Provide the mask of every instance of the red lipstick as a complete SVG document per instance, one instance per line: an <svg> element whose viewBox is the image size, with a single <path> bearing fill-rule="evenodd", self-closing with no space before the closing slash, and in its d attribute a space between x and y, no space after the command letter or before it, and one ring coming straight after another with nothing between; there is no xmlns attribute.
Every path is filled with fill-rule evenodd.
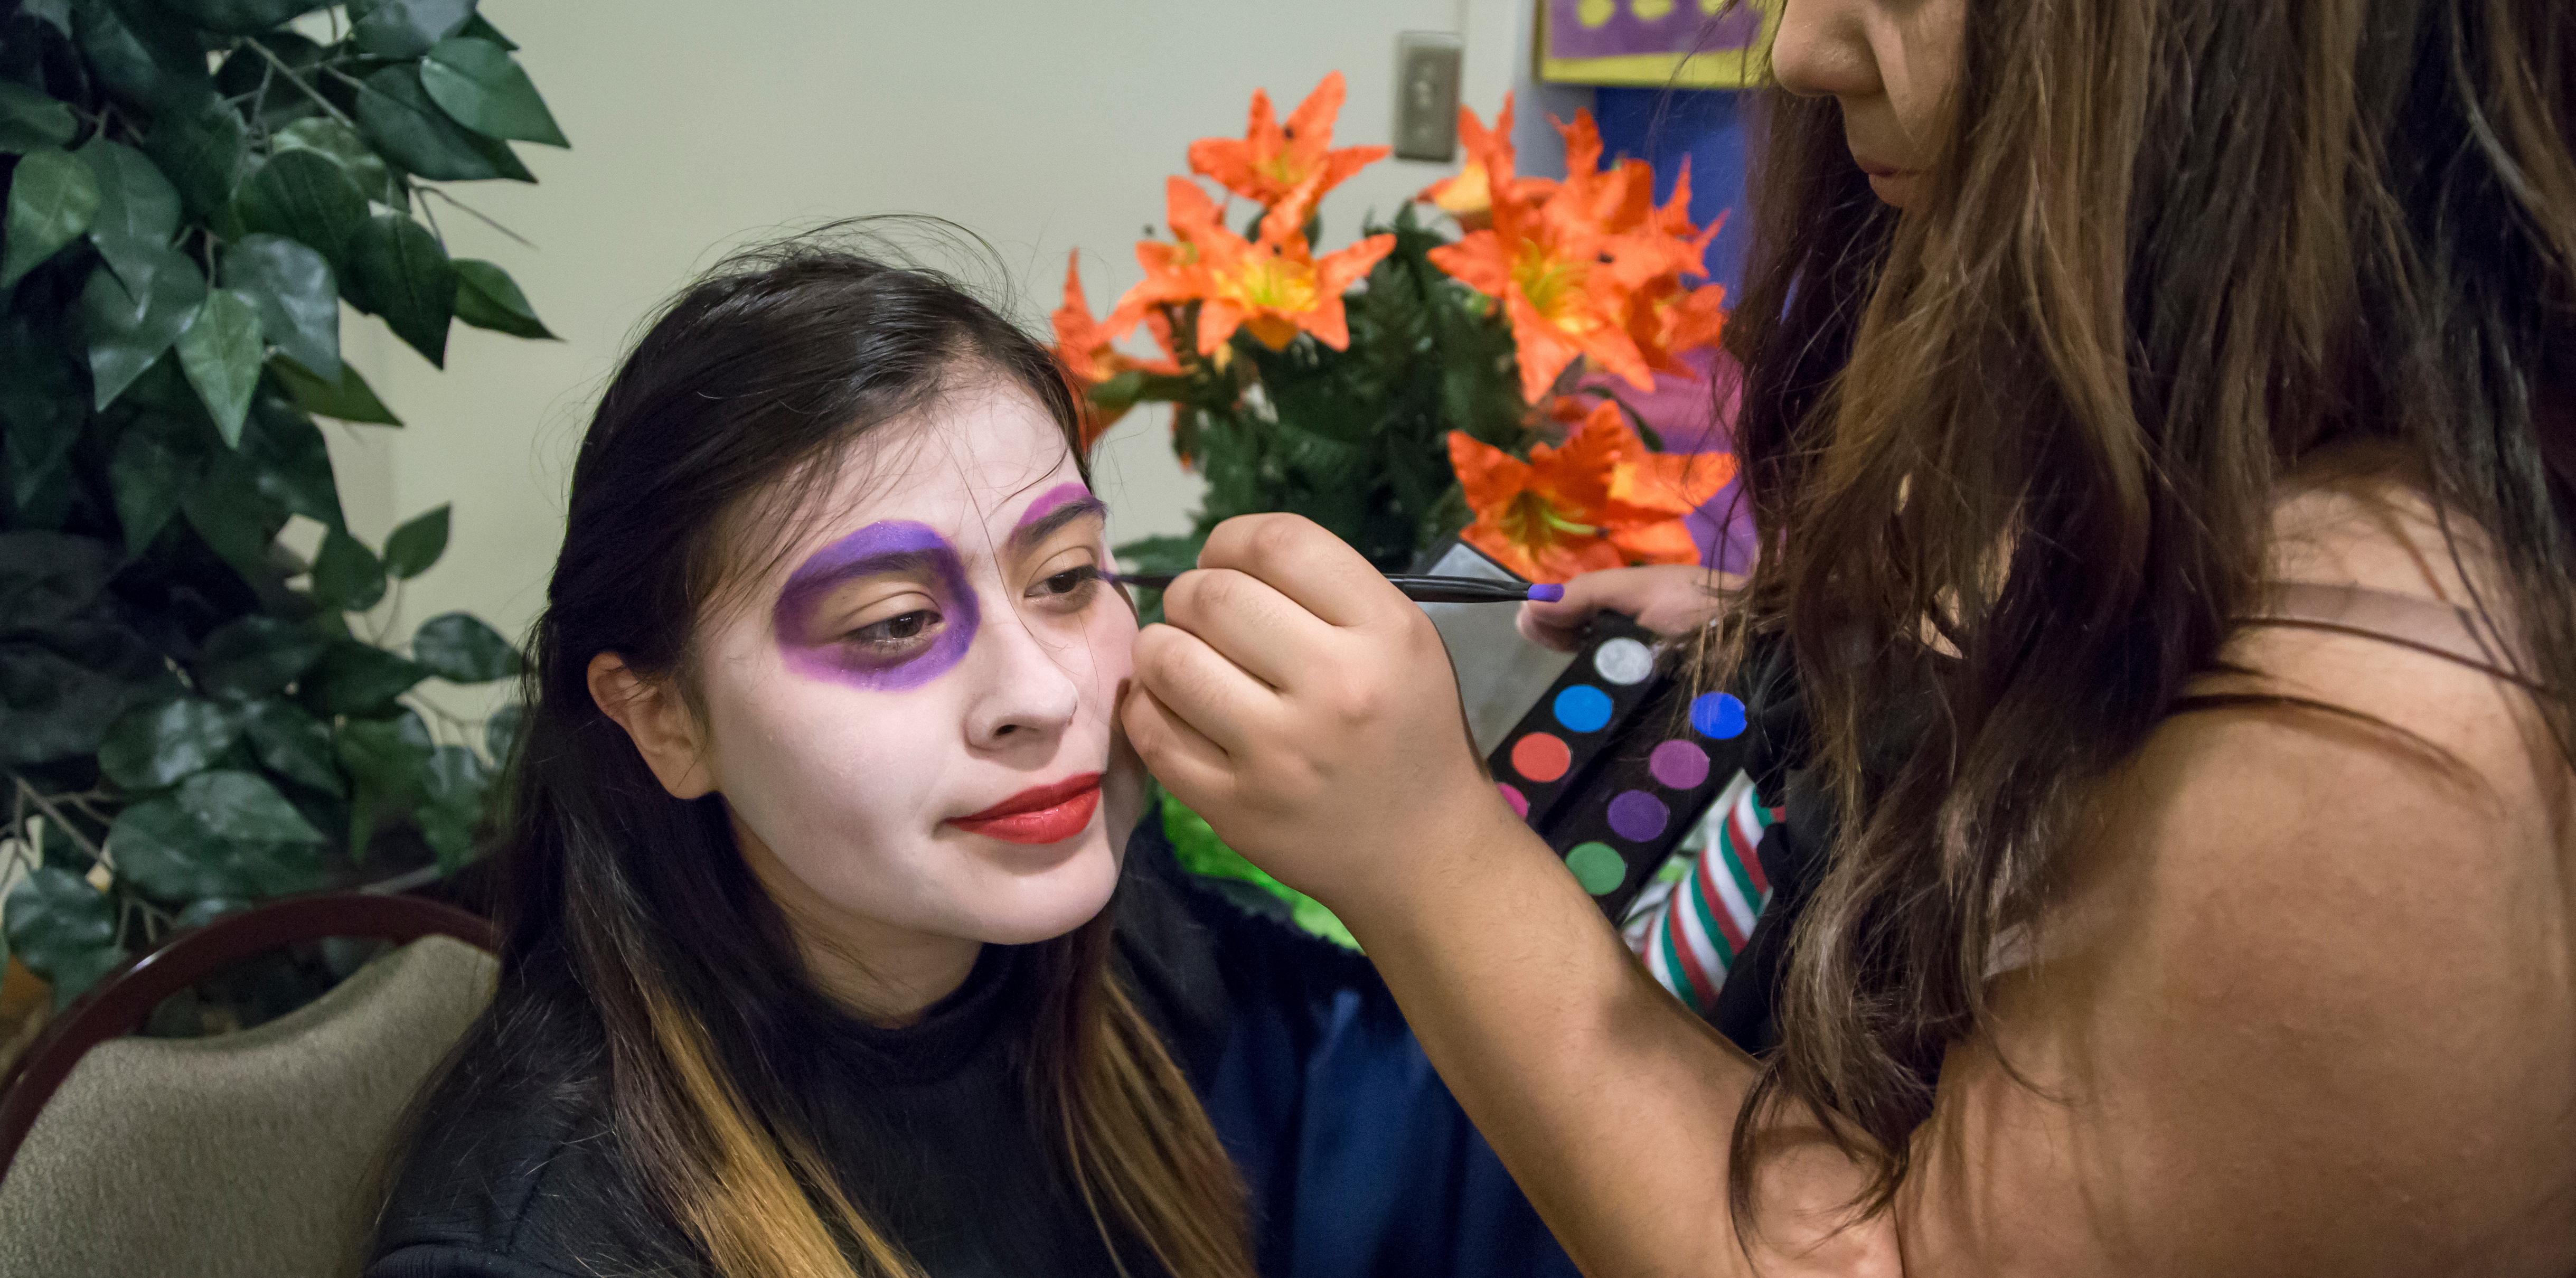
<svg viewBox="0 0 2576 1278"><path fill-rule="evenodd" d="M1101 772L1075 774L1059 782L1028 788L984 810L965 816L949 818L947 823L967 831L1014 843L1038 845L1057 843L1076 836L1087 828L1099 804Z"/></svg>

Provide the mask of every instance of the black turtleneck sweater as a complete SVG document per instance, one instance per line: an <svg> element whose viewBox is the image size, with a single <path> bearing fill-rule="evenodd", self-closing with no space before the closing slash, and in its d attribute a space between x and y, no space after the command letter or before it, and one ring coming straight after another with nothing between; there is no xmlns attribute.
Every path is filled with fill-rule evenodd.
<svg viewBox="0 0 2576 1278"><path fill-rule="evenodd" d="M1192 1081L1252 1191L1257 1261L1274 1278L1574 1274L1430 1070L1365 961L1243 907L1180 871L1151 816L1131 844L1117 901L1117 970ZM1018 1062L1032 954L1022 947L987 946L967 982L912 1024L892 1029L855 1020L813 995L790 1018L801 1046L776 1061L805 1110L806 1125L856 1203L933 1278L1118 1275L1104 1238L1033 1123ZM366 1278L556 1278L705 1272L703 1258L636 1183L605 1106L603 1035L576 990L504 1001L469 1037L469 1054L427 1098L369 1255ZM1150 1255L1131 1245L1121 1258L1133 1278L1162 1274Z"/></svg>

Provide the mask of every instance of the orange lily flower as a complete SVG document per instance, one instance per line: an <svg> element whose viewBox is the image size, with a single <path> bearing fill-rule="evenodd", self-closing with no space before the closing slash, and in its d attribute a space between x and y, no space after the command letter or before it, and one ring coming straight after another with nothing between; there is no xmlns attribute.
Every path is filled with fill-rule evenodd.
<svg viewBox="0 0 2576 1278"><path fill-rule="evenodd" d="M1532 185L1510 178L1510 150L1479 130L1477 160L1485 171L1491 224L1429 254L1435 266L1502 303L1513 330L1526 398L1541 402L1567 366L1580 356L1642 390L1652 388L1650 368L1676 368L1675 353L1713 340L1723 317L1723 293L1683 289L1679 278L1703 273L1702 256L1717 227L1694 228L1689 219L1687 166L1663 207L1653 205L1651 167L1633 159L1604 170L1602 137L1587 110L1558 125L1567 145L1567 178L1561 183ZM1493 195L1499 173L1505 194Z"/></svg>
<svg viewBox="0 0 2576 1278"><path fill-rule="evenodd" d="M1187 150L1191 169L1233 192L1275 209L1291 197L1305 201L1293 220L1302 225L1317 199L1361 168L1389 154L1385 145L1329 149L1336 117L1345 97L1344 77L1337 71L1328 74L1281 126L1264 89L1254 91L1246 137L1241 139L1209 138L1194 141Z"/></svg>
<svg viewBox="0 0 2576 1278"><path fill-rule="evenodd" d="M1466 160L1458 173L1431 184L1415 197L1450 214L1464 229L1477 230L1490 225L1496 183L1513 197L1525 199L1544 195L1555 183L1543 178L1518 178L1514 172L1516 157L1510 140L1513 115L1512 99L1508 93L1490 131L1471 108L1460 106L1458 129Z"/></svg>
<svg viewBox="0 0 2576 1278"><path fill-rule="evenodd" d="M1457 431L1448 436L1451 459L1475 518L1461 539L1530 581L1562 581L1578 574L1634 563L1696 563L1699 553L1683 519L1734 477L1735 458L1724 454L1661 454L1648 451L1615 403L1596 405L1562 446L1535 445L1527 462Z"/></svg>
<svg viewBox="0 0 2576 1278"><path fill-rule="evenodd" d="M1142 317L1164 355L1160 360L1140 360L1115 350L1111 329L1093 317L1079 277L1078 251L1070 256L1061 305L1049 316L1056 340L1055 351L1081 393L1130 370L1170 376L1182 373L1172 346L1169 320L1158 311ZM1082 443L1087 447L1127 412L1126 406L1106 412L1085 393L1082 397L1085 409Z"/></svg>
<svg viewBox="0 0 2576 1278"><path fill-rule="evenodd" d="M1691 371L1677 357L1685 352L1719 344L1727 315L1725 286L1713 283L1685 289L1676 279L1657 280L1630 296L1629 333L1652 369L1689 376Z"/></svg>
<svg viewBox="0 0 2576 1278"><path fill-rule="evenodd" d="M1239 328L1274 350L1283 349L1302 330L1336 350L1348 348L1348 332L1342 294L1395 246L1392 234L1373 235L1319 259L1313 256L1299 223L1323 174L1309 174L1306 186L1274 206L1260 224L1257 241L1247 241L1222 224L1205 194L1184 179L1172 179L1168 191L1171 224L1180 244L1139 244L1139 257L1148 275L1122 299L1110 322L1118 332L1154 307L1198 300L1197 348L1200 355L1214 357Z"/></svg>
<svg viewBox="0 0 2576 1278"><path fill-rule="evenodd" d="M1103 324L1111 338L1122 336L1148 315L1160 313L1160 307L1204 297L1209 286L1199 244L1223 229L1220 208L1197 184L1183 177L1167 178L1167 225L1175 237L1172 243L1149 240L1137 242L1136 255L1145 277L1124 295Z"/></svg>
<svg viewBox="0 0 2576 1278"><path fill-rule="evenodd" d="M1646 362L1625 327L1628 288L1604 259L1613 245L1581 211L1582 189L1561 183L1539 204L1508 198L1493 203L1491 226L1429 252L1429 260L1452 277L1502 302L1514 335L1524 395L1531 403L1540 403L1568 365L1581 355L1644 390L1652 386Z"/></svg>

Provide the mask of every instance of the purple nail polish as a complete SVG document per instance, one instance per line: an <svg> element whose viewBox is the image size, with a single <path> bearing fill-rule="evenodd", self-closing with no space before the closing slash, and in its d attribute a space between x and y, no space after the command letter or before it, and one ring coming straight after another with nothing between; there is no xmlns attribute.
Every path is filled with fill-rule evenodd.
<svg viewBox="0 0 2576 1278"><path fill-rule="evenodd" d="M1528 597L1531 601L1552 603L1562 601L1565 592L1563 584L1554 583L1542 583L1529 586Z"/></svg>

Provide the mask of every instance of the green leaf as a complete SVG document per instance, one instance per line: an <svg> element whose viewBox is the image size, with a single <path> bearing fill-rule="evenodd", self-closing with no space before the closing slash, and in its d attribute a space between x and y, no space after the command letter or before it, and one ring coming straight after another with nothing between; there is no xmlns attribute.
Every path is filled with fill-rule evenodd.
<svg viewBox="0 0 2576 1278"><path fill-rule="evenodd" d="M353 859L363 860L375 829L384 817L415 806L425 794L429 765L436 752L417 716L408 712L394 720L352 719L341 726L335 741L338 757L354 781L348 842Z"/></svg>
<svg viewBox="0 0 2576 1278"><path fill-rule="evenodd" d="M16 531L0 533L0 614L10 630L45 630L95 614L121 561L111 545L92 538L53 532Z"/></svg>
<svg viewBox="0 0 2576 1278"><path fill-rule="evenodd" d="M381 600L387 583L382 564L365 546L343 531L335 529L326 533L312 567L312 591L315 598L326 606L339 611L363 611Z"/></svg>
<svg viewBox="0 0 2576 1278"><path fill-rule="evenodd" d="M71 9L73 0L24 0L20 10L29 16L46 22L68 39L73 33Z"/></svg>
<svg viewBox="0 0 2576 1278"><path fill-rule="evenodd" d="M434 180L534 179L505 143L476 133L455 122L430 99L413 64L384 67L365 77L355 103L355 117L364 134L382 154L409 172Z"/></svg>
<svg viewBox="0 0 2576 1278"><path fill-rule="evenodd" d="M350 299L364 310L382 316L393 331L435 365L441 366L457 292L457 278L442 248L427 229L403 214L387 213L370 218L354 236L349 253Z"/></svg>
<svg viewBox="0 0 2576 1278"><path fill-rule="evenodd" d="M165 247L158 250L164 260L149 271L150 290L138 297L111 271L94 271L82 293L80 308L93 383L93 408L104 409L172 345L194 317L206 294L205 280L187 258Z"/></svg>
<svg viewBox="0 0 2576 1278"><path fill-rule="evenodd" d="M180 507L181 500L203 470L202 457L184 441L184 423L155 414L139 418L123 432L111 457L108 470L112 497L129 557L140 557Z"/></svg>
<svg viewBox="0 0 2576 1278"><path fill-rule="evenodd" d="M219 100L207 100L195 111L169 112L156 120L145 140L144 151L177 190L187 211L200 219L217 220L225 214L250 162L246 130L239 116Z"/></svg>
<svg viewBox="0 0 2576 1278"><path fill-rule="evenodd" d="M455 34L461 36L485 41L511 51L517 50L519 46L503 34L478 12Z"/></svg>
<svg viewBox="0 0 2576 1278"><path fill-rule="evenodd" d="M272 145L277 152L299 149L317 153L338 163L351 177L366 198L392 207L403 207L408 203L399 180L380 156L350 126L324 116L312 116L290 124L276 133Z"/></svg>
<svg viewBox="0 0 2576 1278"><path fill-rule="evenodd" d="M325 378L336 378L340 373L338 288L334 272L322 254L301 242L271 233L245 235L228 249L222 258L221 279L226 288L240 290L256 306L260 328L285 355Z"/></svg>
<svg viewBox="0 0 2576 1278"><path fill-rule="evenodd" d="M253 299L235 290L219 288L208 292L195 317L174 343L182 368L204 401L227 445L238 446L262 365L264 350L259 316Z"/></svg>
<svg viewBox="0 0 2576 1278"><path fill-rule="evenodd" d="M279 576L268 560L269 547L290 516L288 510L261 490L256 469L234 450L214 449L201 480L182 495L181 509L192 529L249 583L274 583Z"/></svg>
<svg viewBox="0 0 2576 1278"><path fill-rule="evenodd" d="M456 259L450 262L459 280L455 309L457 318L475 326L529 339L558 340L538 319L521 291L501 268L489 262L472 259Z"/></svg>
<svg viewBox="0 0 2576 1278"><path fill-rule="evenodd" d="M394 530L386 539L384 561L386 569L395 578L408 579L418 576L436 563L443 553L449 536L451 506L443 504L406 522Z"/></svg>
<svg viewBox="0 0 2576 1278"><path fill-rule="evenodd" d="M119 875L153 897L173 901L225 896L239 890L228 865L232 850L173 797L163 795L129 806L117 815L107 843Z"/></svg>
<svg viewBox="0 0 2576 1278"><path fill-rule="evenodd" d="M344 792L343 778L336 764L329 727L289 702L271 699L252 703L241 710L244 732L260 762L278 775L336 796Z"/></svg>
<svg viewBox="0 0 2576 1278"><path fill-rule="evenodd" d="M115 941L116 925L114 905L80 876L62 868L47 866L35 869L10 892L5 912L7 937L13 955L53 983L56 1007L64 1006L125 958Z"/></svg>
<svg viewBox="0 0 2576 1278"><path fill-rule="evenodd" d="M110 723L133 705L166 693L171 685L159 650L129 629L107 620L62 622L38 635L19 634L0 640L0 763L31 764L95 753Z"/></svg>
<svg viewBox="0 0 2576 1278"><path fill-rule="evenodd" d="M486 722L484 734L486 751L495 765L501 767L507 766L524 731L525 717L525 706L523 702L513 701L494 712Z"/></svg>
<svg viewBox="0 0 2576 1278"><path fill-rule="evenodd" d="M64 146L77 134L76 120L69 106L39 91L6 81L0 81L0 152L23 153Z"/></svg>
<svg viewBox="0 0 2576 1278"><path fill-rule="evenodd" d="M245 434L237 447L241 456L253 464L258 490L294 513L307 516L329 528L346 527L327 444L319 428L306 413L271 395L254 400Z"/></svg>
<svg viewBox="0 0 2576 1278"><path fill-rule="evenodd" d="M179 796L157 798L124 810L111 831L111 847L120 877L152 896L175 902L275 895L316 886L319 879L314 845L322 841L317 837L247 837L229 834L188 803L186 790L211 777L236 777L253 784L300 824L303 818L265 781L248 773L210 773L193 779Z"/></svg>
<svg viewBox="0 0 2576 1278"><path fill-rule="evenodd" d="M440 42L425 55L418 72L426 94L453 119L484 136L497 139L515 139L561 147L569 145L528 76L502 47L474 38L453 37Z"/></svg>
<svg viewBox="0 0 2576 1278"><path fill-rule="evenodd" d="M179 806L219 837L247 842L276 843L324 843L324 837L268 780L254 774L235 770L216 770L194 774L181 783L175 795Z"/></svg>
<svg viewBox="0 0 2576 1278"><path fill-rule="evenodd" d="M195 677L202 688L215 694L246 698L264 697L284 690L323 655L327 640L306 627L265 614L248 614L217 629L200 646Z"/></svg>
<svg viewBox="0 0 2576 1278"><path fill-rule="evenodd" d="M224 707L199 698L185 697L131 710L109 728L98 755L101 769L110 779L129 790L160 789L214 765L239 737L241 726Z"/></svg>
<svg viewBox="0 0 2576 1278"><path fill-rule="evenodd" d="M324 7L322 0L161 0L164 6L184 16L199 27L231 35L256 36L314 9Z"/></svg>
<svg viewBox="0 0 2576 1278"><path fill-rule="evenodd" d="M90 167L101 197L89 231L90 239L130 291L140 296L152 288L154 274L179 262L194 274L196 266L169 250L182 214L178 192L145 155L129 147L95 138L75 154Z"/></svg>
<svg viewBox="0 0 2576 1278"><path fill-rule="evenodd" d="M208 96L213 90L202 44L182 26L147 7L122 5L108 0L91 0L75 5L75 39L90 69L118 97L153 108L180 105Z"/></svg>
<svg viewBox="0 0 2576 1278"><path fill-rule="evenodd" d="M70 153L56 149L30 151L17 164L11 180L7 212L5 254L0 254L0 289L14 285L30 271L87 232L100 204L98 184L88 165Z"/></svg>
<svg viewBox="0 0 2576 1278"><path fill-rule="evenodd" d="M424 802L417 815L424 839L432 846L442 870L453 871L471 859L474 831L481 818L490 778L481 760L465 746L449 745L436 748L423 779Z"/></svg>
<svg viewBox="0 0 2576 1278"><path fill-rule="evenodd" d="M333 643L299 685L299 693L309 709L320 716L363 715L382 711L401 695L431 675L427 669L397 655L352 639Z"/></svg>
<svg viewBox="0 0 2576 1278"><path fill-rule="evenodd" d="M523 665L516 647L487 624L463 612L450 612L426 621L416 630L412 643L412 658L440 677L459 684L490 682L518 675Z"/></svg>
<svg viewBox="0 0 2576 1278"><path fill-rule="evenodd" d="M356 17L352 38L361 49L376 57L398 59L420 57L440 41L454 35L475 16L475 0L370 0L362 6L352 5L353 11L364 8Z"/></svg>
<svg viewBox="0 0 2576 1278"><path fill-rule="evenodd" d="M271 360L269 368L297 406L308 412L347 422L401 425L400 420L385 407L353 365L343 362L337 379L324 380L285 356Z"/></svg>
<svg viewBox="0 0 2576 1278"><path fill-rule="evenodd" d="M329 156L310 149L289 149L273 154L243 182L235 197L234 210L244 232L287 236L319 251L326 259L339 260L350 240L367 219L367 199L348 170Z"/></svg>
<svg viewBox="0 0 2576 1278"><path fill-rule="evenodd" d="M435 748L426 728L415 713L406 711L390 719L351 719L342 724L335 736L335 754L353 777L394 790L417 793Z"/></svg>
<svg viewBox="0 0 2576 1278"><path fill-rule="evenodd" d="M24 316L13 318L0 333L0 427L13 480L13 495L22 509L37 498L40 486L60 482L55 471L82 432L87 416L68 361L62 356L50 331L40 336L32 322Z"/></svg>

